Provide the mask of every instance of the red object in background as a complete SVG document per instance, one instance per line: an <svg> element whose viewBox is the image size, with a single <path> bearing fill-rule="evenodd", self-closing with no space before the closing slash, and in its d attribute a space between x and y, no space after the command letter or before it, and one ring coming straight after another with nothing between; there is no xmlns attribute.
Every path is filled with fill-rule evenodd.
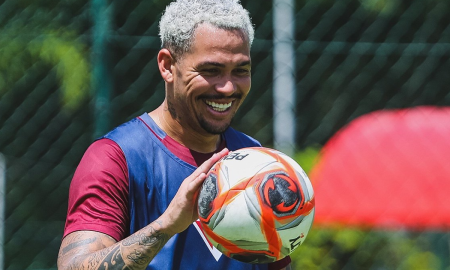
<svg viewBox="0 0 450 270"><path fill-rule="evenodd" d="M450 229L450 107L431 107L378 111L357 118L333 136L324 146L321 158L310 174L316 197L316 207L315 224L336 224L388 228L425 229Z"/></svg>

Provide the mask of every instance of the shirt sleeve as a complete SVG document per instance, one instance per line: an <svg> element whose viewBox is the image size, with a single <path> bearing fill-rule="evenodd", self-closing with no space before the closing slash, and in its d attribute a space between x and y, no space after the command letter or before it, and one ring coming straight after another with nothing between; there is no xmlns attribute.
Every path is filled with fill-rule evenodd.
<svg viewBox="0 0 450 270"><path fill-rule="evenodd" d="M291 263L291 259L290 256L286 256L286 257L280 260L276 261L272 263L269 263L268 268L268 270L278 270L282 269L286 267Z"/></svg>
<svg viewBox="0 0 450 270"><path fill-rule="evenodd" d="M128 194L128 171L124 153L114 141L107 139L101 139L96 141L87 149L80 162L74 174L69 190L68 211L64 233L64 237L72 232L82 230L97 231L108 235L119 241L128 235L129 229Z"/></svg>

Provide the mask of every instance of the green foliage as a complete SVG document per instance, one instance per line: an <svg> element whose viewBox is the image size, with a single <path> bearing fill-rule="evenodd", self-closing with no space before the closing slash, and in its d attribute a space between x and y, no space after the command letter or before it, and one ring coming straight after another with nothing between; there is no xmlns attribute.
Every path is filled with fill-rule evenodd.
<svg viewBox="0 0 450 270"><path fill-rule="evenodd" d="M88 51L84 44L77 40L75 33L66 32L62 30L54 31L38 29L31 29L18 22L16 25L4 29L3 33L0 37L0 74L0 96L12 90L15 84L22 80L26 80L28 71L38 64L43 62L47 66L56 73L60 86L61 105L63 109L69 111L77 108L88 95L90 87L90 70L88 58Z"/></svg>
<svg viewBox="0 0 450 270"><path fill-rule="evenodd" d="M331 228L317 227L313 227L302 246L301 246L291 254L293 269L407 269L412 270L441 269L441 262L439 257L431 250L433 246L432 240L425 235L421 235L411 232L395 231L364 230L356 228L335 227Z"/></svg>
<svg viewBox="0 0 450 270"><path fill-rule="evenodd" d="M382 14L390 14L395 11L398 6L400 3L400 1L390 0L360 0L361 6L363 6L366 10L377 13Z"/></svg>
<svg viewBox="0 0 450 270"><path fill-rule="evenodd" d="M50 34L41 39L30 42L28 47L32 54L36 56L55 67L57 75L61 84L62 96L61 100L62 102L63 108L71 110L76 108L89 93L90 75L89 64L86 58L87 53L83 45L73 39L63 37L56 35Z"/></svg>
<svg viewBox="0 0 450 270"><path fill-rule="evenodd" d="M317 163L320 153L320 146L310 146L296 153L293 158L296 162L300 164L304 171L308 174L316 163Z"/></svg>

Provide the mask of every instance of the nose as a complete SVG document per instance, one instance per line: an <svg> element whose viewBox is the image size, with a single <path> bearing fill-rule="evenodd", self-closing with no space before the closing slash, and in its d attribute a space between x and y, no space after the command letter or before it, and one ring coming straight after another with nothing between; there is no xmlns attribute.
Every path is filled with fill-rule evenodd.
<svg viewBox="0 0 450 270"><path fill-rule="evenodd" d="M223 77L220 81L216 83L215 88L216 91L226 96L229 96L236 92L237 89L236 84L231 78L227 76L228 77Z"/></svg>

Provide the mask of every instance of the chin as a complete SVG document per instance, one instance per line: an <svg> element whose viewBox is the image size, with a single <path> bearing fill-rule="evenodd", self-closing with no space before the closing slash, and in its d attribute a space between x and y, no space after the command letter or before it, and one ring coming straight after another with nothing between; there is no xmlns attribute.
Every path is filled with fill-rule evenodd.
<svg viewBox="0 0 450 270"><path fill-rule="evenodd" d="M215 123L216 124L209 123L205 121L200 121L200 124L203 129L207 132L211 134L217 135L221 134L226 131L226 130L230 125L230 123L222 124L222 125Z"/></svg>

